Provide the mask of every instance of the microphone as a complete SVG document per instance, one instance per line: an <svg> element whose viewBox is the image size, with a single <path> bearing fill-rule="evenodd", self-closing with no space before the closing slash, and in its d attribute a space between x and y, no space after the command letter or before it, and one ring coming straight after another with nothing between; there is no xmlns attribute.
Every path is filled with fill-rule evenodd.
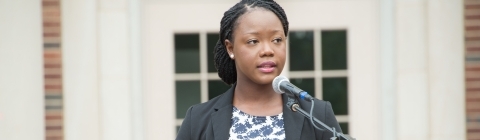
<svg viewBox="0 0 480 140"><path fill-rule="evenodd" d="M311 96L305 91L297 87L289 82L288 78L287 78L284 76L278 76L273 80L272 84L273 88L276 93L282 94L286 92L293 94L301 99L308 101L314 100L315 99Z"/></svg>

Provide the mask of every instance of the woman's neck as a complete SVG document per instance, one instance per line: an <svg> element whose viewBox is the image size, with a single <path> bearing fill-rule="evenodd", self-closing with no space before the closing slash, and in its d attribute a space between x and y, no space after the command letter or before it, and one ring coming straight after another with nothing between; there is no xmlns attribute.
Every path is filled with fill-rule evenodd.
<svg viewBox="0 0 480 140"><path fill-rule="evenodd" d="M282 112L282 95L275 93L271 85L272 84L261 85L257 84L252 81L248 82L239 80L236 85L235 90L233 101L233 105L245 112L252 115L263 116L267 116L276 115Z"/></svg>
<svg viewBox="0 0 480 140"><path fill-rule="evenodd" d="M243 99L251 101L258 101L256 100L263 101L261 100L265 101L270 100L270 98L279 94L276 94L271 86L272 85L260 85L252 83L246 82L242 83L241 82L237 83L235 90L235 94L237 94Z"/></svg>

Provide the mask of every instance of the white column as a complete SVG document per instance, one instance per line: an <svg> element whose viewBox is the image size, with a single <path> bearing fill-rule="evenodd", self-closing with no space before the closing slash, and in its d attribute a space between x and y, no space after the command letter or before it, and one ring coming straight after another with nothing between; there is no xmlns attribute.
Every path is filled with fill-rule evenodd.
<svg viewBox="0 0 480 140"><path fill-rule="evenodd" d="M464 58L463 9L463 0L447 1L428 0L428 21L427 28L428 36L427 41L429 66L429 93L430 107L429 111L430 115L429 123L430 129L430 139L435 140L439 140L466 139L465 95L464 64L465 56Z"/></svg>
<svg viewBox="0 0 480 140"><path fill-rule="evenodd" d="M378 1L343 1L346 3L352 2L357 2L345 11L346 13L351 12L351 8L356 7L363 7L360 9L353 10L356 14L349 17L351 24L347 24L348 34L348 46L347 51L348 57L348 106L349 110L348 115L349 119L350 135L358 139L378 140L382 138L380 134L381 130L381 97L381 70L380 59L382 59L380 52L380 33L379 26L380 26L378 10L380 10ZM336 8L331 10L335 11Z"/></svg>
<svg viewBox="0 0 480 140"><path fill-rule="evenodd" d="M63 65L64 105L64 114L65 118L64 131L66 140L101 140L100 108L99 99L100 101L99 91L98 58L97 35L97 0L62 0L62 39Z"/></svg>
<svg viewBox="0 0 480 140"><path fill-rule="evenodd" d="M397 117L396 111L397 104L396 91L397 77L396 72L397 68L396 64L395 37L395 23L396 19L395 12L395 0L380 0L380 9L379 13L380 17L380 58L380 93L381 98L380 102L381 110L381 115L380 120L381 128L379 132L380 137L378 138L385 140L396 140L397 136L397 128L396 130L397 125L396 121Z"/></svg>
<svg viewBox="0 0 480 140"><path fill-rule="evenodd" d="M132 112L132 130L133 140L145 140L145 135L144 112L143 87L142 68L143 64L142 53L142 46L141 39L142 41L141 30L141 25L142 21L141 10L143 8L142 4L142 0L128 0L128 8L129 14L128 20L129 28L128 32L129 36L129 42L130 66L131 70L130 72L131 90Z"/></svg>
<svg viewBox="0 0 480 140"><path fill-rule="evenodd" d="M175 101L174 52L174 42L173 33L171 30L165 29L168 24L169 15L173 16L174 14L164 12L170 10L168 6L156 5L152 4L150 5L145 5L145 20L142 32L145 38L144 42L143 55L144 63L143 67L144 79L144 86L145 118L146 140L171 139L175 139L176 135L175 122ZM175 6L169 6L173 8Z"/></svg>
<svg viewBox="0 0 480 140"><path fill-rule="evenodd" d="M38 140L45 139L45 117L44 100L43 55L41 1L16 0L14 1L5 0L0 2L0 139L5 140Z"/></svg>
<svg viewBox="0 0 480 140"><path fill-rule="evenodd" d="M429 139L429 120L431 116L429 116L429 110L428 69L428 56L427 39L426 35L427 31L426 24L426 9L427 5L425 0L408 0L404 1L396 1L396 29L397 35L396 39L397 63L397 88L396 92L397 104L397 138L401 140L420 139Z"/></svg>
<svg viewBox="0 0 480 140"><path fill-rule="evenodd" d="M99 106L101 109L102 140L128 140L132 139L132 118L131 85L131 79L130 74L131 70L130 63L130 55L128 27L128 13L127 0L99 0L98 23L99 66L100 102Z"/></svg>

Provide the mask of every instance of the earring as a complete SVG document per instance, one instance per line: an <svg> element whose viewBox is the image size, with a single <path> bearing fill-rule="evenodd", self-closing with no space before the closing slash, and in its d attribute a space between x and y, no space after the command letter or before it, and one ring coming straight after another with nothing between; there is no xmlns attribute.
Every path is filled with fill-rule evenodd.
<svg viewBox="0 0 480 140"><path fill-rule="evenodd" d="M234 55L232 54L230 56L232 60L234 57Z"/></svg>

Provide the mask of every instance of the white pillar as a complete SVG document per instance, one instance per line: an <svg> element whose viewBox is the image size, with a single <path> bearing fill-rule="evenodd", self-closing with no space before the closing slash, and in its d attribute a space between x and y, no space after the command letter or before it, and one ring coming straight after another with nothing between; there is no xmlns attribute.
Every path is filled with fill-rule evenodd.
<svg viewBox="0 0 480 140"><path fill-rule="evenodd" d="M66 139L120 140L143 139L143 111L141 77L141 73L140 20L139 13L140 0L107 0L69 1L62 1L63 37L64 68L65 112L65 129Z"/></svg>
<svg viewBox="0 0 480 140"><path fill-rule="evenodd" d="M380 12L379 10L380 18L380 57L380 78L381 110L381 118L380 122L381 126L379 139L388 140L396 140L397 134L396 128L397 126L396 120L397 118L396 110L397 104L396 92L397 82L396 69L397 71L396 60L397 62L396 56L395 45L395 17L395 0L380 0Z"/></svg>
<svg viewBox="0 0 480 140"><path fill-rule="evenodd" d="M100 113L99 78L98 73L99 69L97 41L97 0L62 0L62 31L63 73L64 77L63 81L64 89L64 115L65 127L64 131L66 140L101 140L101 135Z"/></svg>
<svg viewBox="0 0 480 140"><path fill-rule="evenodd" d="M142 83L143 77L142 68L143 64L142 53L142 46L141 39L142 41L141 30L141 25L142 21L141 10L143 8L142 4L142 0L128 0L128 20L129 28L128 32L129 36L129 41L130 67L131 71L130 72L131 89L132 115L132 130L133 140L145 140L146 129L144 128L145 124L144 106L143 81Z"/></svg>
<svg viewBox="0 0 480 140"><path fill-rule="evenodd" d="M102 135L102 140L128 140L132 139L132 118L133 114L132 109L131 83L130 71L131 73L130 60L130 56L128 22L128 13L127 0L99 0L98 23L99 66L100 102L99 106L102 110L101 113Z"/></svg>
<svg viewBox="0 0 480 140"><path fill-rule="evenodd" d="M16 1L2 0L0 3L0 139L5 140L38 140L45 139L44 79L43 76L43 54L41 1L15 0Z"/></svg>
<svg viewBox="0 0 480 140"><path fill-rule="evenodd" d="M144 66L143 64L144 82L145 125L145 136L146 140L171 139L175 139L176 135L175 124L175 96L174 57L174 43L173 32L165 27L168 23L168 15L173 15L170 13L165 13L163 8L170 10L167 6L151 4L152 5L145 5L144 12L145 21L143 27L142 33L145 38L143 40L145 47L142 48L143 52Z"/></svg>
<svg viewBox="0 0 480 140"><path fill-rule="evenodd" d="M429 111L430 115L429 123L430 129L430 139L435 140L439 140L466 139L466 129L465 94L464 65L465 61L464 53L463 2L462 0L446 1L428 0L428 14L427 18L428 22L427 27L428 34L427 45L429 52L428 56L429 64L429 93L430 107Z"/></svg>
<svg viewBox="0 0 480 140"><path fill-rule="evenodd" d="M402 140L411 139L429 139L429 119L433 116L429 116L429 108L428 69L428 50L427 46L426 9L427 5L425 0L407 0L405 1L397 1L396 12L396 29L397 35L396 39L397 63L397 91L396 89L397 97L397 131L398 139Z"/></svg>

